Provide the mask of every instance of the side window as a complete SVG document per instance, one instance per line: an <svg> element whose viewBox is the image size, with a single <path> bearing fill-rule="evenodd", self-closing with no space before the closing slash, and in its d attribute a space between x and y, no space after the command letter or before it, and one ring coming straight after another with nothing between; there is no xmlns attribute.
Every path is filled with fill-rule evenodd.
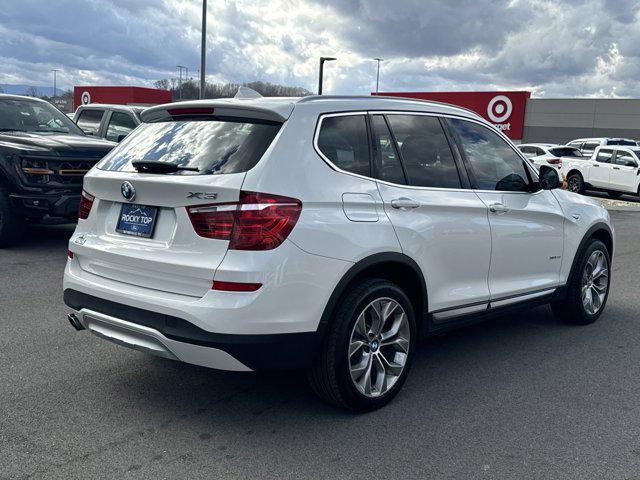
<svg viewBox="0 0 640 480"><path fill-rule="evenodd" d="M413 186L447 188L461 188L461 182L455 161L448 142L439 120L437 117L421 115L399 115L394 114L386 116L395 138L406 173L408 184Z"/></svg>
<svg viewBox="0 0 640 480"><path fill-rule="evenodd" d="M535 155L536 156L540 156L545 154L545 151L541 148L536 148Z"/></svg>
<svg viewBox="0 0 640 480"><path fill-rule="evenodd" d="M345 171L365 176L371 176L370 165L369 142L368 138L366 120L364 115L347 115L343 116L325 117L322 121L317 141L319 151L337 167Z"/></svg>
<svg viewBox="0 0 640 480"><path fill-rule="evenodd" d="M406 184L405 176L403 170L396 148L385 120L382 115L376 115L372 117L372 126L374 154L376 165L377 178L384 181L399 184Z"/></svg>
<svg viewBox="0 0 640 480"><path fill-rule="evenodd" d="M584 142L572 142L566 145L577 148L580 152L581 155L584 155L582 151L583 143Z"/></svg>
<svg viewBox="0 0 640 480"><path fill-rule="evenodd" d="M509 191L530 191L530 175L521 157L511 148L509 144L494 132L488 128L472 122L452 118L451 122L457 132L475 177L477 189L486 190Z"/></svg>
<svg viewBox="0 0 640 480"><path fill-rule="evenodd" d="M98 135L100 126L104 112L100 110L86 109L81 111L81 112L76 123L85 133L93 135Z"/></svg>
<svg viewBox="0 0 640 480"><path fill-rule="evenodd" d="M113 112L110 118L106 135L106 139L116 142L120 141L125 136L133 130L136 126L135 122L129 114L120 112Z"/></svg>
<svg viewBox="0 0 640 480"><path fill-rule="evenodd" d="M615 164L631 167L637 167L637 163L633 155L627 152L617 151L615 159Z"/></svg>
<svg viewBox="0 0 640 480"><path fill-rule="evenodd" d="M592 155L597 147L601 145L600 144L596 142L585 142L582 147L582 151L583 155L588 156Z"/></svg>
<svg viewBox="0 0 640 480"><path fill-rule="evenodd" d="M536 156L536 151L535 147L528 146L524 146L522 147L518 147L519 149L527 158L532 158L530 157Z"/></svg>
<svg viewBox="0 0 640 480"><path fill-rule="evenodd" d="M613 150L606 149L602 149L598 151L596 158L597 163L598 162L605 163L610 163L613 155Z"/></svg>

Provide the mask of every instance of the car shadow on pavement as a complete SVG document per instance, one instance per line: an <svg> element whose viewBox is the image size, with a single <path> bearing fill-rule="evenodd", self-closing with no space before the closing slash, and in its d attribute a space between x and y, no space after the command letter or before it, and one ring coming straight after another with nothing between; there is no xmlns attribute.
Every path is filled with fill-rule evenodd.
<svg viewBox="0 0 640 480"><path fill-rule="evenodd" d="M606 199L611 200L616 200L625 202L636 203L640 203L640 197L630 194L625 194L615 199L614 199L605 192L595 191L586 191L586 195L596 198Z"/></svg>
<svg viewBox="0 0 640 480"><path fill-rule="evenodd" d="M113 391L103 397L113 400L114 396L128 399L128 404L143 411L155 410L167 419L166 426L179 422L199 428L201 422L214 422L218 429L221 418L225 429L243 429L273 424L273 416L293 416L304 422L317 422L324 418L351 418L353 414L324 404L315 397L306 383L304 372L299 371L250 373L223 372L173 361L136 354L135 360L141 362L141 368L123 373L123 378L112 385ZM549 345L551 338L579 331L574 327L559 323L552 315L548 307L541 307L519 314L503 316L422 341L418 349L409 379L397 398L380 412L399 412L407 402L442 401L442 397L462 395L454 390L446 392L451 380L467 377L477 368L498 369L526 355L528 350L534 350L539 354L541 346ZM430 392L436 392L435 397L430 398Z"/></svg>
<svg viewBox="0 0 640 480"><path fill-rule="evenodd" d="M48 251L57 250L65 247L75 228L76 224L55 224L51 225L43 224L33 224L28 225L22 238L17 244L9 248L3 249L3 251L22 251L26 250L31 251L41 249Z"/></svg>

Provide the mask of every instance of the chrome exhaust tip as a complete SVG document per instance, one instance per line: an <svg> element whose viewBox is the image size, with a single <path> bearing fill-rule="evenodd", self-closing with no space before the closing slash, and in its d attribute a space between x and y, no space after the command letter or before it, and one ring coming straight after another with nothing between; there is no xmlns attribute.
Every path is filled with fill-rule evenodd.
<svg viewBox="0 0 640 480"><path fill-rule="evenodd" d="M76 315L72 313L71 313L67 315L68 320L70 323L77 331L84 330L85 328L80 321Z"/></svg>

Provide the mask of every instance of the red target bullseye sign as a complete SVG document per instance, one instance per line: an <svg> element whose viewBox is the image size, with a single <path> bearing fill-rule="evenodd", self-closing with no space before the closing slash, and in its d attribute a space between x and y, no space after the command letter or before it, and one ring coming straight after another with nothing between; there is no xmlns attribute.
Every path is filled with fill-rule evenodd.
<svg viewBox="0 0 640 480"><path fill-rule="evenodd" d="M385 95L406 97L437 101L452 104L472 110L492 124L510 138L516 140L521 140L523 135L524 118L527 98L530 98L531 93L526 91L498 91L488 92L389 92L379 93L379 95Z"/></svg>

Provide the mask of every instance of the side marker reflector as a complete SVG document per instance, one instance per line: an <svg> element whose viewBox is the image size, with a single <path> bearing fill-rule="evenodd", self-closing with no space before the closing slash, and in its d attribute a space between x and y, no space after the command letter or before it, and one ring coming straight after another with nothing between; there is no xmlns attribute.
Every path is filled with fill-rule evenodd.
<svg viewBox="0 0 640 480"><path fill-rule="evenodd" d="M225 291L240 292L251 292L256 291L263 285L259 283L230 282L224 281L213 281L212 289L215 290Z"/></svg>

